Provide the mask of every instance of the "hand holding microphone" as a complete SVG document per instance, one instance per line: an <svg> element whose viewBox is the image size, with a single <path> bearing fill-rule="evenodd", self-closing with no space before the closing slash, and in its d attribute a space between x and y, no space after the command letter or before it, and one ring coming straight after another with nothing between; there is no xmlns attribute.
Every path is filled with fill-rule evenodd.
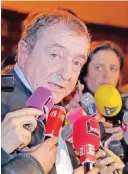
<svg viewBox="0 0 128 174"><path fill-rule="evenodd" d="M26 146L30 143L31 139L31 134L35 129L37 125L36 117L40 116L42 113L43 112L39 110L34 108L25 108L23 109L7 113L4 119L1 124L1 135L2 147L7 153L11 153L22 145L22 146ZM25 129L24 126L25 124L29 124L29 130Z"/></svg>
<svg viewBox="0 0 128 174"><path fill-rule="evenodd" d="M35 147L35 146L40 144L43 140L44 142L45 134L45 126L43 122L43 120L47 117L49 112L54 105L52 96L52 92L48 89L44 87L38 87L34 92L29 98L26 103L26 106L38 109L42 111L42 114L40 116L36 117L37 122L37 126L35 130L32 132L32 136L31 141L28 146L29 147L24 148L24 150L20 149L18 150L28 152L35 150ZM23 126L27 129L29 129L29 124ZM33 146L34 148L32 148Z"/></svg>
<svg viewBox="0 0 128 174"><path fill-rule="evenodd" d="M112 134L111 138L112 136L112 140L116 140L120 141L123 137L123 132L121 127L119 125L118 127L106 128L105 129L106 133L108 133Z"/></svg>
<svg viewBox="0 0 128 174"><path fill-rule="evenodd" d="M1 135L2 141L2 146L5 151L9 153L11 153L18 148L22 148L28 145L32 145L33 146L38 144L43 140L44 134L44 126L42 122L43 119L45 118L49 111L53 106L52 95L51 91L46 88L40 87L32 94L26 103L27 106L32 108L26 108L15 111L13 111L9 113L7 113L1 125L2 127ZM41 121L38 120L39 117Z"/></svg>
<svg viewBox="0 0 128 174"><path fill-rule="evenodd" d="M96 159L97 159L95 163L95 167L99 168L99 173L102 174L114 174L118 172L118 174L122 174L122 169L124 168L124 164L123 163L120 159L120 158L107 148L105 146L102 151L101 148L96 154Z"/></svg>

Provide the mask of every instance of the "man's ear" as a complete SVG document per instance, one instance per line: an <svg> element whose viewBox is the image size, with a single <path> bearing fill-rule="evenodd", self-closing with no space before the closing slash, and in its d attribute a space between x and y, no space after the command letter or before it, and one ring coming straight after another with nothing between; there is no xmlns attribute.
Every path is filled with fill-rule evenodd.
<svg viewBox="0 0 128 174"><path fill-rule="evenodd" d="M17 56L18 60L18 63L21 69L23 69L27 59L28 55L27 49L27 45L25 41L21 40L20 40L18 44L18 54L17 52L18 58Z"/></svg>

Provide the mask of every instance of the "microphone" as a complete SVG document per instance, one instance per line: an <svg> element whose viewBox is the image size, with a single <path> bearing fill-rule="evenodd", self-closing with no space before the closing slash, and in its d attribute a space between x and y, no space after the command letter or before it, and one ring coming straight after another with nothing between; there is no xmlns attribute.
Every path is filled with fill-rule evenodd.
<svg viewBox="0 0 128 174"><path fill-rule="evenodd" d="M80 101L80 102L82 106L85 110L88 115L91 116L95 117L96 113L96 106L94 98L89 92L85 93L84 93L81 98ZM100 127L101 141L104 139L105 133L105 128L103 123L101 121L99 124Z"/></svg>
<svg viewBox="0 0 128 174"><path fill-rule="evenodd" d="M80 154L80 161L84 166L84 170L87 172L91 169L92 165L95 161L95 152L99 149L100 145L100 128L98 123L94 117L86 116L82 116L74 123L73 130L73 143L74 147Z"/></svg>
<svg viewBox="0 0 128 174"><path fill-rule="evenodd" d="M128 145L128 112L125 112L123 116L122 124L122 128L124 136L124 139L127 145Z"/></svg>
<svg viewBox="0 0 128 174"><path fill-rule="evenodd" d="M45 129L46 127L46 136L51 136L49 137L58 136L59 134L59 132L62 126L66 116L66 111L64 107L57 105L55 105L51 110L49 113L46 125Z"/></svg>
<svg viewBox="0 0 128 174"><path fill-rule="evenodd" d="M44 87L41 87L37 88L34 92L29 98L26 103L26 106L36 108L42 110L43 112L42 116L39 117L40 120L44 120L48 114L50 110L51 110L54 105L53 99L52 96L52 92L48 89Z"/></svg>
<svg viewBox="0 0 128 174"><path fill-rule="evenodd" d="M84 111L82 107L78 107L68 112L66 116L67 120L67 122L70 124L65 125L62 129L61 135L63 139L71 143L72 143L72 136L73 130L73 126L77 119L81 117L82 116L83 116L87 115L85 111Z"/></svg>
<svg viewBox="0 0 128 174"><path fill-rule="evenodd" d="M120 94L116 88L111 85L103 85L101 86L96 90L94 98L95 98L96 103L96 107L100 114L104 116L111 117L116 116L120 111L122 107L122 100Z"/></svg>
<svg viewBox="0 0 128 174"><path fill-rule="evenodd" d="M43 141L44 141L45 135L45 126L42 121L43 121L48 114L51 109L54 105L52 96L52 92L48 89L44 87L40 87L38 88L37 88L34 92L29 98L26 103L26 106L29 107L35 108L39 109L43 111L43 114L38 118L37 119L37 126L33 133L32 131L32 136L30 144L29 143L28 147L32 147L39 144ZM31 125L25 125L25 128L29 129L29 126Z"/></svg>
<svg viewBox="0 0 128 174"><path fill-rule="evenodd" d="M39 144L43 141L44 141L45 135L45 126L43 122L43 121L48 114L51 109L54 105L52 97L52 94L50 90L44 87L40 87L38 88L37 88L29 98L26 103L26 106L29 107L35 108L39 109L43 111L43 115L39 116L37 119L37 126L33 132L32 131L31 141L27 147L29 147L26 149L28 150L22 149L24 150L20 149L19 150L19 151L28 152L30 152L34 150L32 149L28 149L29 148L31 148ZM24 127L25 128L29 130L30 124L25 124Z"/></svg>
<svg viewBox="0 0 128 174"><path fill-rule="evenodd" d="M67 142L73 143L72 137L73 133L73 126L71 124L67 124L69 125L66 125L62 128L61 135L63 139L64 140L69 141Z"/></svg>
<svg viewBox="0 0 128 174"><path fill-rule="evenodd" d="M72 110L68 112L66 116L69 123L73 125L76 121L76 120L82 116L83 116L87 115L83 108L82 107L79 107L75 108Z"/></svg>
<svg viewBox="0 0 128 174"><path fill-rule="evenodd" d="M86 93L85 93L81 96L80 103L85 110L87 114L91 116L95 116L96 114L96 106L95 101L92 95L88 92Z"/></svg>
<svg viewBox="0 0 128 174"><path fill-rule="evenodd" d="M128 93L122 93L121 95L123 103L123 109L127 111L128 111Z"/></svg>

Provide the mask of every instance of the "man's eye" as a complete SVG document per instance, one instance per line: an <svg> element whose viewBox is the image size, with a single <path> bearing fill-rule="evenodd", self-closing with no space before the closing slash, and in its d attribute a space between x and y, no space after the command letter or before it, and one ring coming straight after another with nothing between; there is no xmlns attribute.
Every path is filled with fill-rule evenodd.
<svg viewBox="0 0 128 174"><path fill-rule="evenodd" d="M56 54L52 53L54 54L50 54L51 57L57 60L60 59L60 56Z"/></svg>
<svg viewBox="0 0 128 174"><path fill-rule="evenodd" d="M76 61L75 60L74 65L76 65L78 67L82 68L83 64L82 62Z"/></svg>

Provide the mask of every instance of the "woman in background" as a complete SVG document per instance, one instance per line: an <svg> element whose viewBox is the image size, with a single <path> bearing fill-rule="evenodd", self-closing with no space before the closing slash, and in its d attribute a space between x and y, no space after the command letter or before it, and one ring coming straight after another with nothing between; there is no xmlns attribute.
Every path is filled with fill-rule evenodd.
<svg viewBox="0 0 128 174"><path fill-rule="evenodd" d="M93 95L97 89L98 88L102 85L106 84L113 85L113 86L118 88L120 84L121 76L121 72L123 65L123 58L124 56L122 50L114 43L110 41L98 41L96 42L92 42L91 47L91 48L87 63L84 66L80 75L80 79L83 84L84 84L84 88L83 92L85 92L90 91Z"/></svg>
<svg viewBox="0 0 128 174"><path fill-rule="evenodd" d="M91 47L91 48L87 63L84 66L80 75L80 80L83 85L84 83L84 88L83 93L88 92L90 92L93 96L96 91L101 85L112 85L118 89L121 83L121 72L123 65L123 58L124 56L122 51L119 47L119 46L114 43L110 41L98 41L96 42L92 42ZM117 120L122 120L122 114L120 113L115 117L109 119L115 124L117 123Z"/></svg>

